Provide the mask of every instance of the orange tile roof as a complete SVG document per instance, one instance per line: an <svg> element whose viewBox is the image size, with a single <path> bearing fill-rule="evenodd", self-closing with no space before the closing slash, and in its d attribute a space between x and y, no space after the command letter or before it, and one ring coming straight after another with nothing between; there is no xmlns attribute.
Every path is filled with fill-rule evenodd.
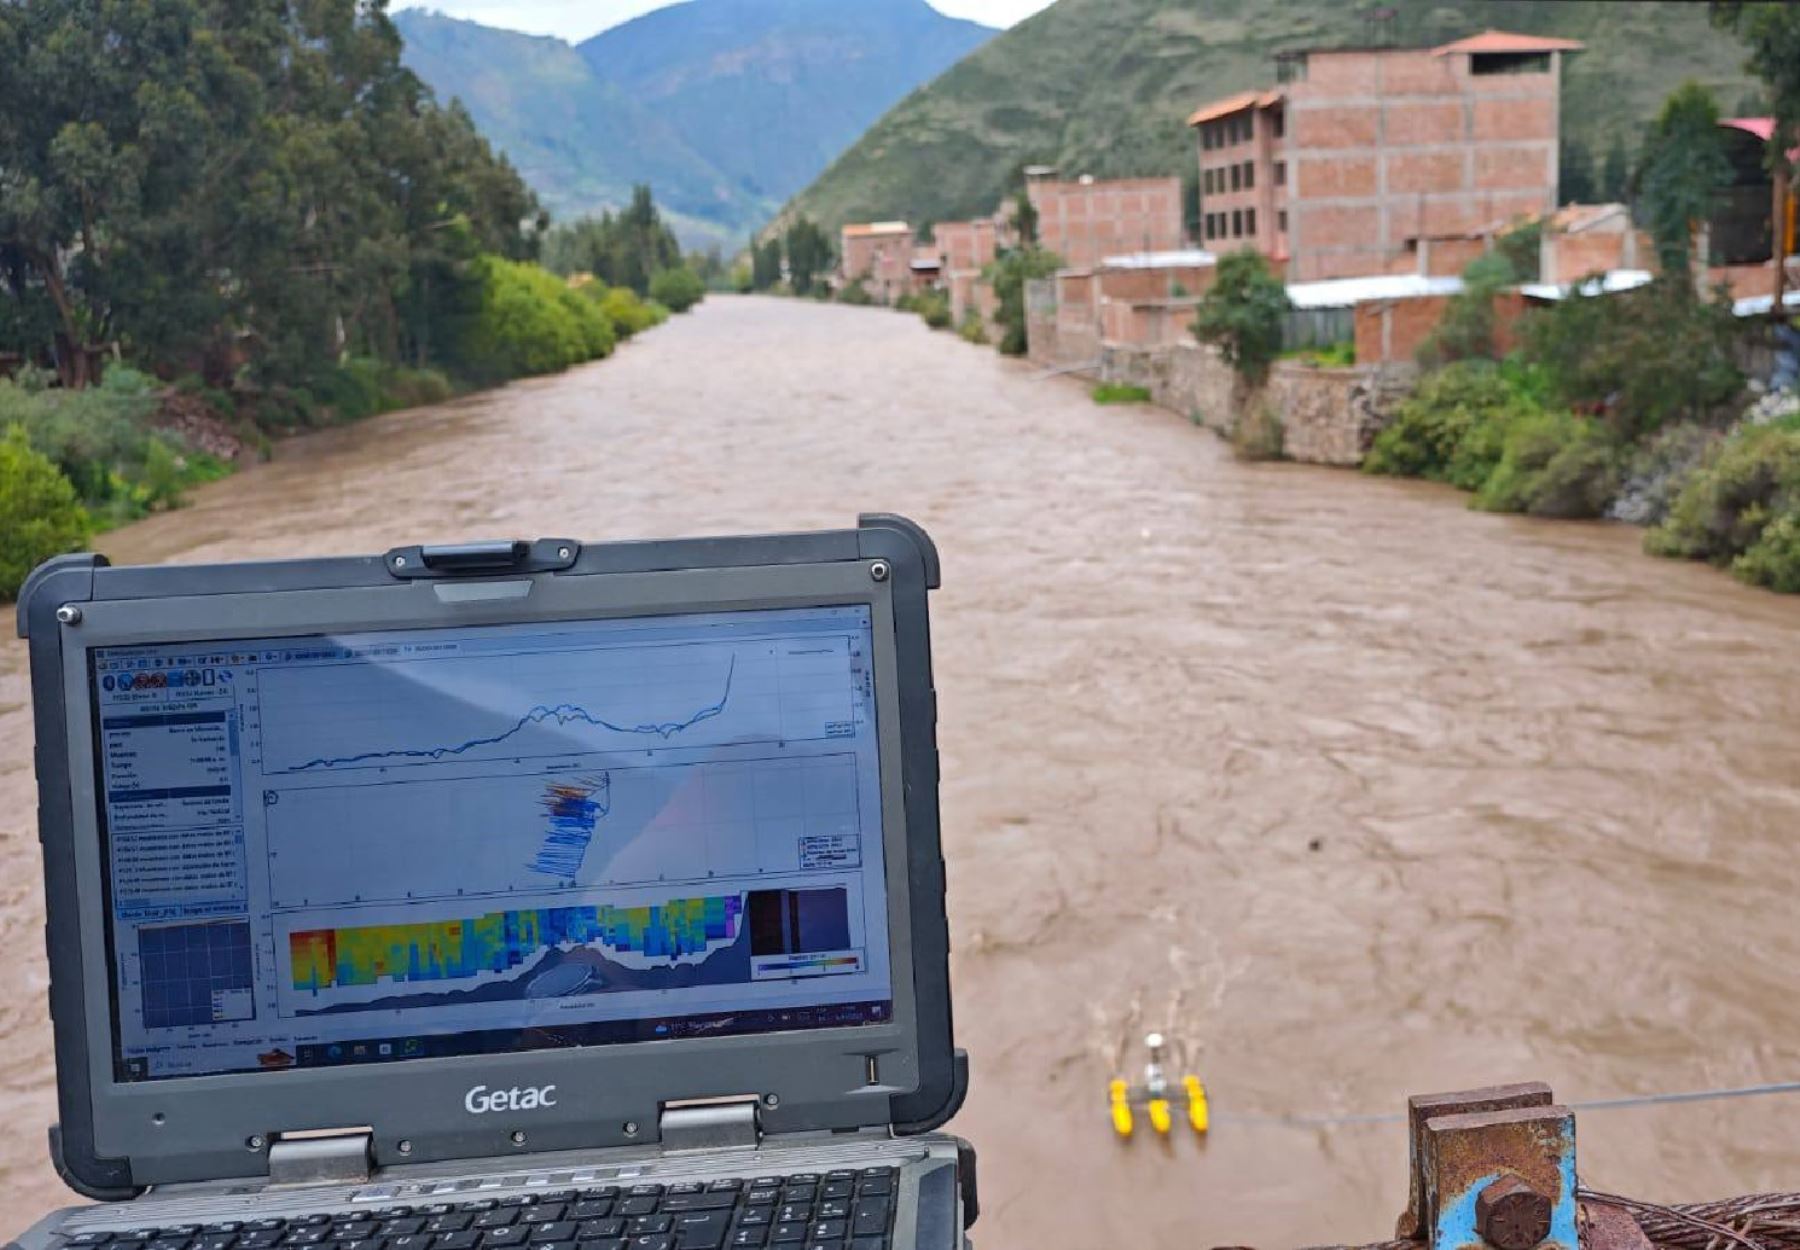
<svg viewBox="0 0 1800 1250"><path fill-rule="evenodd" d="M1460 53L1523 53L1584 50L1585 45L1578 41L1506 32L1491 28L1481 33L1433 49L1433 55L1438 56Z"/></svg>
<svg viewBox="0 0 1800 1250"><path fill-rule="evenodd" d="M1282 100L1282 93L1278 90L1241 92L1206 105L1190 116L1187 124L1192 127L1254 107L1268 107Z"/></svg>
<svg viewBox="0 0 1800 1250"><path fill-rule="evenodd" d="M842 232L845 237L861 237L877 235L889 235L912 232L910 226L904 222L880 222L878 223L854 224L844 226Z"/></svg>

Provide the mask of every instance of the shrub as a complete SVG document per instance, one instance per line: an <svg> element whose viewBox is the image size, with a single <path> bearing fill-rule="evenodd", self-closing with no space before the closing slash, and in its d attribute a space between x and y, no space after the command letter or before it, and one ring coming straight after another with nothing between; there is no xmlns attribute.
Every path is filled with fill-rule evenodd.
<svg viewBox="0 0 1800 1250"><path fill-rule="evenodd" d="M1398 476L1414 476L1447 482L1467 491L1481 488L1502 458L1507 427L1518 418L1542 412L1531 374L1479 361L1463 361L1424 376L1412 395L1401 406L1393 422L1377 436L1363 467L1366 472Z"/></svg>
<svg viewBox="0 0 1800 1250"><path fill-rule="evenodd" d="M1281 353L1282 359L1291 359L1313 367L1350 367L1356 364L1355 345L1350 339L1319 346L1288 350Z"/></svg>
<svg viewBox="0 0 1800 1250"><path fill-rule="evenodd" d="M1800 514L1800 433L1772 426L1748 428L1721 443L1685 484L1663 524L1646 535L1646 548L1657 555L1706 560L1716 565L1729 566L1744 580L1781 589L1793 588L1796 514Z"/></svg>
<svg viewBox="0 0 1800 1250"><path fill-rule="evenodd" d="M1111 383L1103 383L1093 388L1091 396L1095 403L1105 405L1146 403L1151 401L1152 395L1148 389L1140 386Z"/></svg>
<svg viewBox="0 0 1800 1250"><path fill-rule="evenodd" d="M976 309L967 309L958 331L961 338L966 342L977 345L988 345L990 341L984 320Z"/></svg>
<svg viewBox="0 0 1800 1250"><path fill-rule="evenodd" d="M1272 406L1265 402L1257 404L1248 412L1240 416L1233 427L1230 441L1235 456L1242 461L1280 460L1284 454L1284 429L1282 421Z"/></svg>
<svg viewBox="0 0 1800 1250"><path fill-rule="evenodd" d="M1420 363L1429 369L1458 360L1494 358L1497 354L1495 343L1495 299L1514 279L1513 266L1507 257L1498 253L1487 253L1471 262L1462 272L1463 289L1447 301L1443 316L1416 353Z"/></svg>
<svg viewBox="0 0 1800 1250"><path fill-rule="evenodd" d="M152 427L160 399L154 381L133 369L117 366L107 371L100 384L80 391L50 390L0 381L0 429L18 427L34 450L46 457L73 486L80 501L102 526L138 518L155 508L176 506L185 487L223 475L227 467L214 458L196 452L177 434Z"/></svg>
<svg viewBox="0 0 1800 1250"><path fill-rule="evenodd" d="M565 295L570 289L552 274L536 265L487 255L475 262L481 279L478 308L459 328L456 354L461 368L479 381L492 383L516 377L560 371L589 357L588 340Z"/></svg>
<svg viewBox="0 0 1800 1250"><path fill-rule="evenodd" d="M578 291L565 286L559 293L559 300L569 314L577 329L585 354L583 358L590 360L604 358L612 353L616 346L618 336L613 322L601 307Z"/></svg>
<svg viewBox="0 0 1800 1250"><path fill-rule="evenodd" d="M666 314L658 315L659 306L644 303L627 287L605 287L597 282L579 289L584 296L596 304L610 322L618 339L629 338L666 320Z"/></svg>
<svg viewBox="0 0 1800 1250"><path fill-rule="evenodd" d="M443 373L434 369L421 369L399 366L388 369L383 378L383 404L386 409L401 409L443 403L454 396L455 388Z"/></svg>
<svg viewBox="0 0 1800 1250"><path fill-rule="evenodd" d="M1635 290L1612 294L1581 294L1579 289L1549 308L1531 311L1520 323L1524 357L1544 369L1558 402L1601 415L1621 441L1635 441L1675 420L1712 421L1728 410L1742 389L1743 379L1733 354L1741 328L1727 296L1705 302L1680 289L1680 279L1662 279Z"/></svg>
<svg viewBox="0 0 1800 1250"><path fill-rule="evenodd" d="M854 280L847 283L837 291L836 300L842 304L856 306L872 306L875 300L861 280Z"/></svg>
<svg viewBox="0 0 1800 1250"><path fill-rule="evenodd" d="M1506 426L1500 460L1478 491L1474 505L1490 511L1521 512L1544 517L1589 518L1602 516L1619 484L1619 455L1604 428L1594 421L1559 411L1528 414L1514 419Z"/></svg>
<svg viewBox="0 0 1800 1250"><path fill-rule="evenodd" d="M12 599L31 570L45 559L81 548L91 535L90 520L78 501L74 486L47 457L32 449L22 428L13 427L0 437L0 598Z"/></svg>
<svg viewBox="0 0 1800 1250"><path fill-rule="evenodd" d="M649 297L677 314L686 312L704 299L706 290L704 281L687 265L659 270L651 279L648 290Z"/></svg>
<svg viewBox="0 0 1800 1250"><path fill-rule="evenodd" d="M1247 248L1224 255L1216 264L1216 278L1199 305L1193 331L1198 339L1218 345L1226 360L1246 379L1256 383L1265 377L1270 364L1280 352L1285 315L1290 307L1285 287L1260 253Z"/></svg>
<svg viewBox="0 0 1800 1250"><path fill-rule="evenodd" d="M363 419L383 410L383 367L380 361L368 358L350 358L317 373L309 380L308 388L318 404L326 410L326 419L345 422Z"/></svg>
<svg viewBox="0 0 1800 1250"><path fill-rule="evenodd" d="M913 308L921 317L927 326L933 329L948 329L952 323L952 315L948 296L940 292L928 291L914 297Z"/></svg>

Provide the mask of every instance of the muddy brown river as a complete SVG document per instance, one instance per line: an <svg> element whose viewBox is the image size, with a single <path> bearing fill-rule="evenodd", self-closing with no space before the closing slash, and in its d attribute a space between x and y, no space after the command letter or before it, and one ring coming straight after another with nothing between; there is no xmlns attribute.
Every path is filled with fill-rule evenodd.
<svg viewBox="0 0 1800 1250"><path fill-rule="evenodd" d="M596 366L285 445L275 461L199 492L192 506L104 537L114 561L182 561L379 551L403 542L560 534L596 539L847 525L860 509L900 510L928 524L942 548L946 587L933 603L958 1038L973 1054L973 1092L954 1128L980 1147L983 1250L1272 1246L1386 1236L1406 1194L1404 1133L1392 1123L1295 1124L1278 1118L1396 1112L1408 1093L1544 1078L1567 1100L1800 1078L1800 602L1746 589L1714 571L1642 557L1635 530L1478 515L1451 492L1320 468L1238 465L1215 438L1158 409L1096 407L1083 390L883 311L718 298ZM0 1143L0 1232L68 1199L45 1161L44 1129L54 1112L23 646L0 648L0 1068L10 1131ZM1800 1186L1800 1095L1585 1113L1579 1122L1584 1181L1670 1201ZM1104 1083L1152 1027L1181 1039L1214 1096L1211 1137L1113 1139Z"/></svg>

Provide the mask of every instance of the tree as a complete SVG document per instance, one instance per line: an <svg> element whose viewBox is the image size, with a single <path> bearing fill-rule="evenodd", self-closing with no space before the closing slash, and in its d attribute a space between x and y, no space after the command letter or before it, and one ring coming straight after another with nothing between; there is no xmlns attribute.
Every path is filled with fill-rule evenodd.
<svg viewBox="0 0 1800 1250"><path fill-rule="evenodd" d="M1604 160L1600 177L1600 194L1606 202L1622 202L1630 199L1630 158L1623 138L1615 134Z"/></svg>
<svg viewBox="0 0 1800 1250"><path fill-rule="evenodd" d="M1731 171L1720 132L1718 107L1709 89L1691 80L1676 89L1665 102L1649 132L1640 161L1640 190L1663 273L1672 275L1689 273L1695 263L1694 236L1711 212L1718 192L1729 182Z"/></svg>
<svg viewBox="0 0 1800 1250"><path fill-rule="evenodd" d="M1025 355L1029 348L1025 287L1028 282L1050 277L1062 266L1057 256L1033 244L1005 251L985 268L983 276L991 282L996 296L997 306L994 318L1004 329L998 350L1007 355Z"/></svg>
<svg viewBox="0 0 1800 1250"><path fill-rule="evenodd" d="M659 271L651 280L649 294L652 299L676 313L686 312L704 299L706 287L704 282L690 267L680 266Z"/></svg>
<svg viewBox="0 0 1800 1250"><path fill-rule="evenodd" d="M1270 270L1267 260L1253 249L1243 248L1218 259L1214 283L1202 298L1193 331L1198 339L1218 345L1226 360L1249 382L1260 383L1280 350L1285 316L1290 307L1284 283Z"/></svg>
<svg viewBox="0 0 1800 1250"><path fill-rule="evenodd" d="M1506 254L1495 250L1477 258L1462 271L1463 289L1448 301L1442 318L1418 350L1420 363L1429 368L1436 368L1453 361L1472 359L1493 359L1497 354L1495 340L1495 298L1509 285L1517 280L1512 262Z"/></svg>
<svg viewBox="0 0 1800 1250"><path fill-rule="evenodd" d="M833 251L830 239L821 226L803 214L786 231L783 240L791 284L796 295L805 296L812 294L817 281L830 270L833 264Z"/></svg>
<svg viewBox="0 0 1800 1250"><path fill-rule="evenodd" d="M1015 223L1021 243L1026 246L1035 246L1038 242L1039 213L1031 200L1028 189L1021 189L1018 193L1016 202Z"/></svg>
<svg viewBox="0 0 1800 1250"><path fill-rule="evenodd" d="M1569 139L1562 144L1559 160L1557 200L1562 204L1595 202L1598 190L1593 158L1587 146L1578 139Z"/></svg>
<svg viewBox="0 0 1800 1250"><path fill-rule="evenodd" d="M753 240L751 247L752 269L752 288L757 291L766 291L781 283L783 266L782 255L782 240L777 236L772 236L759 244Z"/></svg>
<svg viewBox="0 0 1800 1250"><path fill-rule="evenodd" d="M515 171L482 140L460 108L445 109L400 61L400 37L380 5L349 0L277 0L249 7L226 0L165 0L137 5L96 0L14 0L0 6L0 300L11 306L0 322L6 347L55 364L68 386L84 386L99 345L113 345L164 375L201 371L215 382L301 383L347 354L424 358L434 350L430 327L438 301L463 297L470 258L481 250L520 259L533 253L543 214Z"/></svg>
<svg viewBox="0 0 1800 1250"><path fill-rule="evenodd" d="M663 220L647 185L636 185L629 205L619 213L605 212L598 218L586 217L556 231L546 246L546 260L551 268L563 274L588 273L609 286L626 286L640 296L647 295L654 274L682 263L681 248L675 235Z"/></svg>

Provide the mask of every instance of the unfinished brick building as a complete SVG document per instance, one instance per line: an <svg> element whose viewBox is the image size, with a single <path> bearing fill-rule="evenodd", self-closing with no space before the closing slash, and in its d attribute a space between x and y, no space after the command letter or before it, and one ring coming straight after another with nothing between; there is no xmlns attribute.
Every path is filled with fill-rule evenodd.
<svg viewBox="0 0 1800 1250"><path fill-rule="evenodd" d="M1053 169L1033 167L1026 170L1027 195L1037 214L1037 241L1070 268L1091 269L1110 255L1178 251L1184 244L1182 193L1180 178L1148 178L1099 181L1087 176L1073 181L1058 180Z"/></svg>
<svg viewBox="0 0 1800 1250"><path fill-rule="evenodd" d="M1575 41L1491 31L1435 48L1316 49L1279 56L1280 86L1221 99L1200 109L1189 120L1199 134L1203 242L1217 252L1251 245L1285 266L1292 281L1404 272L1451 272L1485 246L1484 234L1517 216L1548 213L1555 208L1562 58L1582 47Z"/></svg>
<svg viewBox="0 0 1800 1250"><path fill-rule="evenodd" d="M870 295L880 302L889 303L913 289L912 264L915 255L912 229L906 222L892 222L847 224L841 231L840 276L844 283L861 282Z"/></svg>

